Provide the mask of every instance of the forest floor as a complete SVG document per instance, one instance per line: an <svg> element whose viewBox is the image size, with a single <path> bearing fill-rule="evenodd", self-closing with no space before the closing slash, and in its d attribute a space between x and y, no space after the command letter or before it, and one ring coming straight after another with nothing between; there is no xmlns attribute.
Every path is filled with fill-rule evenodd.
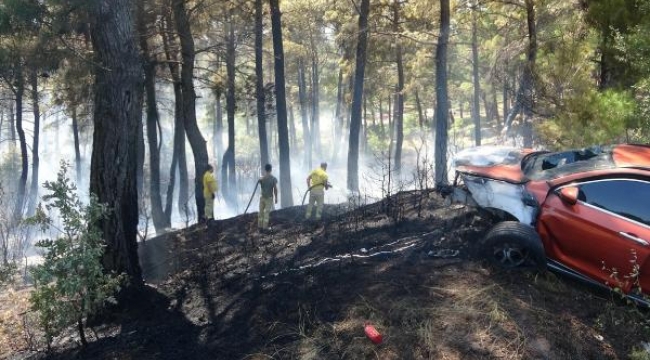
<svg viewBox="0 0 650 360"><path fill-rule="evenodd" d="M449 206L434 192L404 192L378 203L347 211L345 206L326 206L323 224L303 223L303 206L272 212L272 234L258 234L255 213L220 221L209 228L199 225L151 239L140 245L141 257L148 290L139 301L89 332L90 344L82 350L73 332L57 340L53 354L24 351L5 352L0 358L97 359L552 359L643 359L642 342L650 340L646 312L612 299L612 295L550 273L540 274L503 272L485 266L474 255L477 242L492 225L474 210L460 205ZM364 323L372 323L383 336L383 342L376 346L364 334Z"/></svg>

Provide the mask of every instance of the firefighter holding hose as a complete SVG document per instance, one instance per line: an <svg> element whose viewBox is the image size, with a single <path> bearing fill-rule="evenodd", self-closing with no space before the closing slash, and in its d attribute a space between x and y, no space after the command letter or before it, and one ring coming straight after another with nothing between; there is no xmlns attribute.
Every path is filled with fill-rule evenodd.
<svg viewBox="0 0 650 360"><path fill-rule="evenodd" d="M305 218L306 220L310 220L314 205L316 206L315 215L315 220L317 221L321 219L324 199L324 192L331 187L328 181L328 176L326 172L327 166L327 162L322 162L319 167L313 170L306 179L310 194L309 197L309 203L307 207Z"/></svg>

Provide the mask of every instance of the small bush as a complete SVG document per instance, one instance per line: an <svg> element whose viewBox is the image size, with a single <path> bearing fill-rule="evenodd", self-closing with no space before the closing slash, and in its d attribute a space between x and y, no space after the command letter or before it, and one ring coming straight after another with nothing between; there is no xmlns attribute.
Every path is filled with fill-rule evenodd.
<svg viewBox="0 0 650 360"><path fill-rule="evenodd" d="M107 302L115 301L113 296L118 289L124 276L113 274L105 274L101 262L104 247L100 231L94 224L106 216L108 210L106 206L99 203L95 197L91 195L89 204L84 206L76 195L76 188L67 176L67 165L63 162L55 182L46 182L43 187L50 192L42 198L47 203L44 208L39 204L36 215L28 220L31 224L40 225L43 231L54 229L60 233L59 238L41 240L35 245L45 250L43 263L32 270L35 288L30 299L32 309L38 313L39 323L43 330L49 347L53 338L73 324L77 325L82 344L86 344L83 321L90 315L94 314ZM61 228L54 227L52 220L45 211L58 210L61 217Z"/></svg>

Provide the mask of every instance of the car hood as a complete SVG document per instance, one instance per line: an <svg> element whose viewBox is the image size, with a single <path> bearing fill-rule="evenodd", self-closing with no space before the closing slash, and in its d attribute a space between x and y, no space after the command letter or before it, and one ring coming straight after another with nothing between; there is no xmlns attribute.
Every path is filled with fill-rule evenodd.
<svg viewBox="0 0 650 360"><path fill-rule="evenodd" d="M462 150L453 158L453 164L457 172L472 175L515 183L522 183L528 181L522 170L521 162L525 155L534 152L530 149L519 149L512 147L490 146L480 146Z"/></svg>

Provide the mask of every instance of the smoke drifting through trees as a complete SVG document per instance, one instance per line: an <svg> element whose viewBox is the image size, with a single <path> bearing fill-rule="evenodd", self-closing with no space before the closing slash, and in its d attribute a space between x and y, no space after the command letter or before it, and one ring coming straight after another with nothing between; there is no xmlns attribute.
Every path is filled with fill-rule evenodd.
<svg viewBox="0 0 650 360"><path fill-rule="evenodd" d="M646 142L647 124L625 120L643 117L650 71L639 49L647 44L640 29L648 29L650 9L630 0L618 12L602 11L608 5L586 0L578 12L571 3L554 0L537 7L535 2L467 2L416 0L333 2L320 0L270 1L209 1L143 0L134 14L139 19L136 43L141 56L141 86L146 95L145 124L127 134L140 148L136 161L141 190L147 198L140 210L141 218L151 217L157 230L195 222L203 208L199 180L208 161L223 171L219 181L226 203L217 198L218 217L231 216L243 210L241 203L247 201L263 162L272 162L285 187L283 193L301 199L305 175L322 161L328 161L334 188L327 201L344 201L348 190L376 190L371 168L377 168L377 158L386 159L398 182L409 178L420 155L414 148L425 133L430 157L436 156L436 183L447 182L448 159L456 149L475 143L499 143L501 126L510 127L515 135L523 128L518 144L530 145L548 138L547 145L627 139ZM86 11L46 0L15 9L16 2L7 2L0 13L0 49L0 176L16 221L35 207L39 181L52 179L59 155L75 162L79 191L88 195L92 115L101 104L91 88L92 40ZM592 108L622 109L619 115L599 122L599 114L581 112L584 102ZM359 12L365 13L367 4L369 32L359 31ZM569 131L595 121L603 132ZM273 42L281 31L284 50L274 53ZM367 35L367 48L359 50L358 35ZM360 72L355 64L365 58L365 71ZM271 14L282 21L274 30ZM603 62L591 62L596 53ZM617 63L625 57L631 63Z"/></svg>

